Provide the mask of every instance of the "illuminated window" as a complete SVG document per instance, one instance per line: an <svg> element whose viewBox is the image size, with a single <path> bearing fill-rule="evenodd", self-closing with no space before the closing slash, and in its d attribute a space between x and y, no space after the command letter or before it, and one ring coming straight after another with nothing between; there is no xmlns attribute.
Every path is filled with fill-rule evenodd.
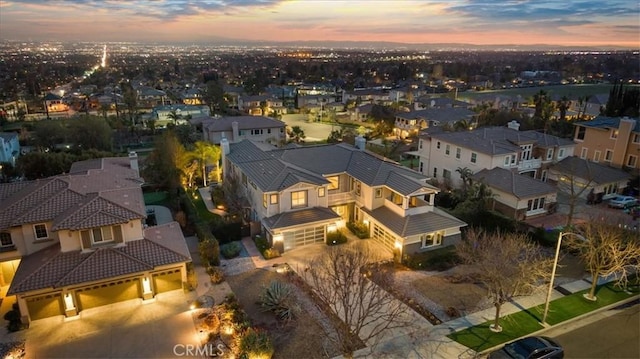
<svg viewBox="0 0 640 359"><path fill-rule="evenodd" d="M381 188L377 188L375 191L375 197L377 198L381 198L383 192Z"/></svg>
<svg viewBox="0 0 640 359"><path fill-rule="evenodd" d="M324 197L325 195L325 189L324 187L320 187L318 190L318 197Z"/></svg>
<svg viewBox="0 0 640 359"><path fill-rule="evenodd" d="M422 248L423 248L440 245L442 244L443 232L434 232L436 233L425 234L421 235L421 240Z"/></svg>
<svg viewBox="0 0 640 359"><path fill-rule="evenodd" d="M330 190L334 190L339 189L339 177L337 176L330 176L332 177L327 177L327 180L330 182L328 188Z"/></svg>
<svg viewBox="0 0 640 359"><path fill-rule="evenodd" d="M271 194L270 197L270 203L273 204L277 204L278 202L278 195L276 194Z"/></svg>
<svg viewBox="0 0 640 359"><path fill-rule="evenodd" d="M618 137L619 132L616 128L615 130L612 130L611 135L611 139L617 139Z"/></svg>
<svg viewBox="0 0 640 359"><path fill-rule="evenodd" d="M291 192L291 207L294 208L306 207L307 205L307 191L299 191L295 192Z"/></svg>

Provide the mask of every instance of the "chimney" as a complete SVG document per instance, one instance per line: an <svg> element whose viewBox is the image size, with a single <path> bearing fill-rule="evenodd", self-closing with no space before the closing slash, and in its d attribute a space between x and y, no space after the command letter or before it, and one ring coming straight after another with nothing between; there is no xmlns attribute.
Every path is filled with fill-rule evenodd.
<svg viewBox="0 0 640 359"><path fill-rule="evenodd" d="M226 137L222 137L221 142L220 140L221 153L222 173L223 178L227 173L226 162L227 164L226 157L230 151L230 147L229 142Z"/></svg>
<svg viewBox="0 0 640 359"><path fill-rule="evenodd" d="M361 150L365 150L366 146L366 139L362 136L357 136L355 139L355 147Z"/></svg>
<svg viewBox="0 0 640 359"><path fill-rule="evenodd" d="M513 129L517 131L519 131L520 123L515 120L511 120L507 125L508 128Z"/></svg>
<svg viewBox="0 0 640 359"><path fill-rule="evenodd" d="M238 123L237 121L233 121L232 124L232 142L238 142L240 141L239 136L239 128Z"/></svg>
<svg viewBox="0 0 640 359"><path fill-rule="evenodd" d="M134 151L130 151L128 156L130 161L130 168L136 171L136 172L139 176L139 170L138 157L136 152Z"/></svg>

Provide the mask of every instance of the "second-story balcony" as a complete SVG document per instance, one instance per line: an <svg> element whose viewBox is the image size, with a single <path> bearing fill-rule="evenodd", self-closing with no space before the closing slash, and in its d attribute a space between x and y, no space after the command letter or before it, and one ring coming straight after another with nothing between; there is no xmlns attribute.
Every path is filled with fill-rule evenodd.
<svg viewBox="0 0 640 359"><path fill-rule="evenodd" d="M339 192L335 193L331 192L328 196L328 206L331 206L338 205L354 201L355 199L354 193L351 191L346 191L342 192Z"/></svg>
<svg viewBox="0 0 640 359"><path fill-rule="evenodd" d="M541 158L536 158L528 160L523 160L519 161L518 166L518 171L526 171L533 170L537 169L541 167L542 162Z"/></svg>

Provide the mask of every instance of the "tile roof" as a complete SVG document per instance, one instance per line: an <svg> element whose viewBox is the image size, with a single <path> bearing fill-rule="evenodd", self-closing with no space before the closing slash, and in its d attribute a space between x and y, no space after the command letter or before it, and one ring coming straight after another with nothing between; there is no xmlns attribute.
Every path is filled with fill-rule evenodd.
<svg viewBox="0 0 640 359"><path fill-rule="evenodd" d="M622 170L614 168L608 166L582 159L578 157L572 156L573 157L568 157L550 167L550 170L558 173L577 177L588 181L590 180L595 184L605 184L627 180L631 178L629 174Z"/></svg>
<svg viewBox="0 0 640 359"><path fill-rule="evenodd" d="M520 199L526 198L537 197L556 192L556 188L549 184L525 175L521 175L506 169L497 167L492 169L484 169L480 171L472 176L474 180L482 182L501 191L511 194Z"/></svg>
<svg viewBox="0 0 640 359"><path fill-rule="evenodd" d="M48 288L59 288L65 286L78 285L126 275L131 275L146 271L152 270L160 266L190 262L191 258L186 243L177 223L173 222L160 226L146 228L144 239L129 241L120 246L101 247L93 251L84 253L80 251L61 252L59 243L22 258L8 293L10 295Z"/></svg>
<svg viewBox="0 0 640 359"><path fill-rule="evenodd" d="M231 145L231 151L227 158L239 167L263 191L278 191L298 182L305 182L320 185L328 182L323 176L346 173L370 186L387 186L404 195L412 193L422 188L437 189L425 182L427 177L417 172L368 152L343 144L280 148L265 151L260 149L251 141L245 140Z"/></svg>
<svg viewBox="0 0 640 359"><path fill-rule="evenodd" d="M362 208L361 209L370 215L376 220L400 237L404 238L415 235L453 228L459 228L467 225L466 223L443 211L435 207L432 211L418 214L410 215L404 217L394 212L390 209L386 207L380 207L372 211Z"/></svg>
<svg viewBox="0 0 640 359"><path fill-rule="evenodd" d="M129 158L105 158L101 159L77 162L72 165L70 174L57 176L39 180L5 184L0 184L0 229L29 223L52 222L54 230L67 229L75 230L113 224L125 223L132 219L144 218L146 214L140 188L142 181L136 171L130 168Z"/></svg>
<svg viewBox="0 0 640 359"><path fill-rule="evenodd" d="M285 212L263 219L263 222L268 229L279 229L293 226L308 225L328 221L334 221L341 217L333 211L327 208L319 207L314 207L295 211Z"/></svg>

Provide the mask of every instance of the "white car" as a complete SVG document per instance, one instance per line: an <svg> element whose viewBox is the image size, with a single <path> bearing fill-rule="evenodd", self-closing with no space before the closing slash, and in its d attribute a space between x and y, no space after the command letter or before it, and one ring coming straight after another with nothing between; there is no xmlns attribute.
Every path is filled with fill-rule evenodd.
<svg viewBox="0 0 640 359"><path fill-rule="evenodd" d="M625 209L633 206L639 202L636 198L629 196L618 196L611 198L608 203L608 206L612 208L616 208Z"/></svg>

